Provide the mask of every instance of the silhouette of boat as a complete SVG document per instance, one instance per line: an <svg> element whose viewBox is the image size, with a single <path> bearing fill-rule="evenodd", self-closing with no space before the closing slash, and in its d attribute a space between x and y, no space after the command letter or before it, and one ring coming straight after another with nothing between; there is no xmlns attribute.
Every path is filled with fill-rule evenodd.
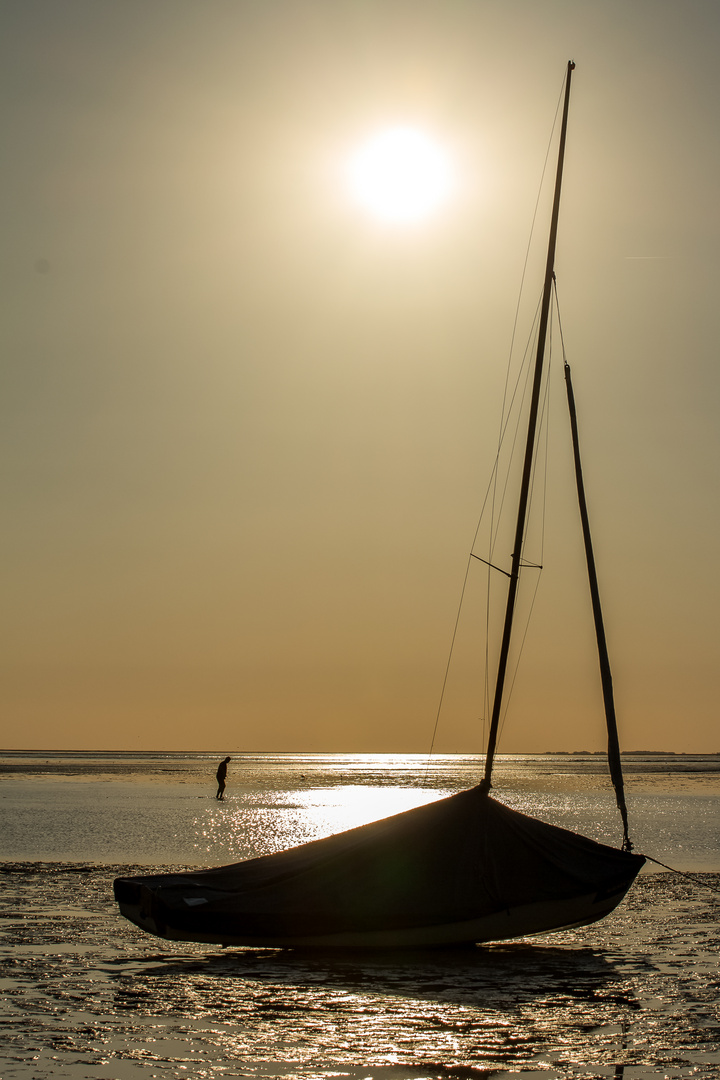
<svg viewBox="0 0 720 1080"><path fill-rule="evenodd" d="M587 560L608 731L608 762L625 835L619 850L512 810L489 795L505 684L527 518L554 271L554 260L573 62L567 68L556 179L512 561L483 781L478 786L418 808L278 853L213 869L116 879L113 889L122 914L143 930L167 939L255 947L315 947L416 948L452 946L518 937L588 924L604 917L621 901L645 862L630 844L610 671L581 470L570 368L565 366L580 510Z"/></svg>

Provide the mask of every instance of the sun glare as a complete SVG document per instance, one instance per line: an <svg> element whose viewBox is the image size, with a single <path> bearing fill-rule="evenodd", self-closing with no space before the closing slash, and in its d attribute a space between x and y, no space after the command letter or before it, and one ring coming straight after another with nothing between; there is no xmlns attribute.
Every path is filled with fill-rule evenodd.
<svg viewBox="0 0 720 1080"><path fill-rule="evenodd" d="M352 193L365 209L381 220L400 223L413 222L427 217L446 200L454 184L449 159L443 148L422 132L414 128L402 127L387 130L374 136L355 153L349 162L349 180Z"/></svg>

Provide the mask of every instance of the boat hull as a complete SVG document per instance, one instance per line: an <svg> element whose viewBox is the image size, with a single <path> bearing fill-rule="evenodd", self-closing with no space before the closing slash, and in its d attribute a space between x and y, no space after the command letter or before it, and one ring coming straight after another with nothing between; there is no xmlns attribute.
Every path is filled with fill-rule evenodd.
<svg viewBox="0 0 720 1080"><path fill-rule="evenodd" d="M350 930L329 934L294 935L246 934L239 925L237 933L214 933L208 928L176 928L162 922L158 925L152 915L146 912L141 904L119 903L121 914L144 931L167 940L184 941L233 947L323 949L405 949L453 947L499 941L566 930L590 924L604 918L623 900L630 883L613 897L598 898L598 894L588 894L568 900L527 904L469 920L425 926L362 931Z"/></svg>
<svg viewBox="0 0 720 1080"><path fill-rule="evenodd" d="M115 895L122 914L141 929L164 939L234 946L288 948L402 948L447 947L540 934L591 923L606 916L620 903L644 862L644 857L617 850L511 810L476 788L375 823L282 852L230 866L192 872L122 878L115 881Z"/></svg>

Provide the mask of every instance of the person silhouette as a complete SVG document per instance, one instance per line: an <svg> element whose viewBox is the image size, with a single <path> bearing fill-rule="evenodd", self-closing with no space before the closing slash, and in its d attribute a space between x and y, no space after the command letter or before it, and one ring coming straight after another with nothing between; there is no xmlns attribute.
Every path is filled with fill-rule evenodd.
<svg viewBox="0 0 720 1080"><path fill-rule="evenodd" d="M227 764L232 760L228 755L220 764L217 770L216 776L218 783L218 789L216 795L216 799L223 800L223 794L226 786Z"/></svg>

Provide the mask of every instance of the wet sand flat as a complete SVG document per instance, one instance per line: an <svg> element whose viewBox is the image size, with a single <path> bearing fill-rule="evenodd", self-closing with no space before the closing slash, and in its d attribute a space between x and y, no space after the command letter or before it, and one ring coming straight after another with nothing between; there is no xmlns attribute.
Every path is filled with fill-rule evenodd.
<svg viewBox="0 0 720 1080"><path fill-rule="evenodd" d="M216 803L214 774L220 754L7 754L0 754L0 1073L1 1080L153 1080L294 1077L300 1080L406 1080L538 1076L554 1080L717 1080L720 1076L720 759L716 756L634 757L625 763L632 834L637 849L693 876L666 873L650 863L618 910L606 920L581 930L456 952L370 954L237 950L169 943L149 937L120 917L111 892L114 876L218 864L269 852L386 815L470 785L478 779L478 757L398 755L239 755L230 767L226 802ZM501 757L497 772L498 797L515 808L612 844L619 841L618 816L601 756Z"/></svg>
<svg viewBox="0 0 720 1080"><path fill-rule="evenodd" d="M167 942L148 937L118 916L112 898L111 879L137 867L7 862L1 868L0 952L4 1033L0 1058L2 1080L42 1080L59 1075L96 1080L194 1077L388 1078L505 1077L535 1074L554 1080L561 1078L715 1078L720 1076L720 926L720 874L702 873L691 879L661 872L640 879L620 909L604 922L579 930L467 951L414 954L320 954L259 950L226 950Z"/></svg>

